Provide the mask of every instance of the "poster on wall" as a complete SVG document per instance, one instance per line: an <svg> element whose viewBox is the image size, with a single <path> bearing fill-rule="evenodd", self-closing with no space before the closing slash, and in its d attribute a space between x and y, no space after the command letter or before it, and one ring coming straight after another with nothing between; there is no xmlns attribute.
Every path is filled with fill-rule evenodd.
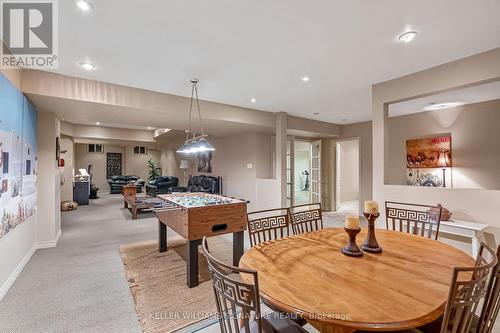
<svg viewBox="0 0 500 333"><path fill-rule="evenodd" d="M0 239L17 226L25 221L36 212L37 160L37 114L35 109L28 99L21 94L4 76L0 74L0 182L1 186L0 197Z"/></svg>
<svg viewBox="0 0 500 333"><path fill-rule="evenodd" d="M407 185L439 187L446 183L443 177L442 168L439 164L439 159L442 152L446 153L448 160L451 166L451 136L440 136L436 137L419 139L406 140ZM452 184L449 180L447 184Z"/></svg>
<svg viewBox="0 0 500 333"><path fill-rule="evenodd" d="M205 152L200 152L197 154L198 160L198 172L207 173L211 173L212 171L212 164L211 166L212 158L212 152L210 151L203 151Z"/></svg>

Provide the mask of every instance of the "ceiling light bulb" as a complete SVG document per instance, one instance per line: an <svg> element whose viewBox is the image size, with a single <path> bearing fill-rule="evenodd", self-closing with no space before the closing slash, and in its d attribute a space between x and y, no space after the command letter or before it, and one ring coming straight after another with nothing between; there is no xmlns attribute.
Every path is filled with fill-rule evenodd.
<svg viewBox="0 0 500 333"><path fill-rule="evenodd" d="M76 0L75 2L78 8L83 11L90 11L88 10L92 9L92 5L89 1L85 0Z"/></svg>
<svg viewBox="0 0 500 333"><path fill-rule="evenodd" d="M251 101L252 103L256 103L256 99L254 98L252 98Z"/></svg>
<svg viewBox="0 0 500 333"><path fill-rule="evenodd" d="M310 79L310 77L306 75L307 76L303 76L302 79L303 82L308 82Z"/></svg>
<svg viewBox="0 0 500 333"><path fill-rule="evenodd" d="M148 130L152 130L153 128L150 126L147 127Z"/></svg>
<svg viewBox="0 0 500 333"><path fill-rule="evenodd" d="M95 65L89 62L82 62L78 64L84 69L90 71L95 69L96 67Z"/></svg>
<svg viewBox="0 0 500 333"><path fill-rule="evenodd" d="M97 125L98 125L102 124L99 122L94 123Z"/></svg>
<svg viewBox="0 0 500 333"><path fill-rule="evenodd" d="M402 34L398 37L398 40L405 43L409 43L410 42L417 37L418 33L415 31L409 31Z"/></svg>

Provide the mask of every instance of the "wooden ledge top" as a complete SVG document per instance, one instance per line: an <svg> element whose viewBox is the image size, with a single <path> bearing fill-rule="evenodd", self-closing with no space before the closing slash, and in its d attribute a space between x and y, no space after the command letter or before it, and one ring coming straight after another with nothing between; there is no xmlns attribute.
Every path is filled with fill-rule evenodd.
<svg viewBox="0 0 500 333"><path fill-rule="evenodd" d="M329 228L320 231L288 237L260 244L245 253L240 262L240 266L257 270L261 295L267 301L278 308L288 312L296 313L317 322L355 329L384 330L406 329L420 326L430 322L442 315L450 286L453 266L474 266L474 260L468 254L441 242L400 232L376 229L377 240L384 251L379 254L365 253L363 257L356 258L343 255L339 250L347 243L347 235L342 228ZM360 246L366 237L366 228L357 236L357 242Z"/></svg>

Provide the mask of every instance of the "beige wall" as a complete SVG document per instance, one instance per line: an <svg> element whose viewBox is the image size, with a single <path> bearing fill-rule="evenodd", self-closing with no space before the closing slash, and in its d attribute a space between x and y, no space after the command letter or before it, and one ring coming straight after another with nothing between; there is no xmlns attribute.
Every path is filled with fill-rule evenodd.
<svg viewBox="0 0 500 333"><path fill-rule="evenodd" d="M498 133L500 126L500 100L495 100L442 110L437 110L390 118L388 120L388 136L389 154L391 162L388 171L388 183L396 185L406 185L406 139L431 137L436 135L451 134L452 140L452 152L453 168L451 168L452 176L452 187L457 188L488 189L500 189L500 137Z"/></svg>
<svg viewBox="0 0 500 333"><path fill-rule="evenodd" d="M61 229L60 215L60 201L61 191L60 180L61 174L56 161L56 139L60 134L59 120L54 113L48 112L38 112L38 174L37 197L37 205L39 217L37 229L37 238L38 242L49 242L54 240L57 236Z"/></svg>
<svg viewBox="0 0 500 333"><path fill-rule="evenodd" d="M149 174L149 168L148 163L149 159L153 159L155 166L156 166L161 168L160 161L160 150L153 148L148 148L148 154L134 154L134 146L129 145L125 149L126 153L125 158L125 167L124 174L129 175L135 175L146 181L148 180Z"/></svg>
<svg viewBox="0 0 500 333"><path fill-rule="evenodd" d="M372 87L373 131L373 171L374 199L382 203L387 200L433 204L441 202L454 213L455 218L485 223L492 226L490 230L498 235L500 224L498 217L498 204L500 200L500 191L494 190L480 190L416 187L396 185L386 185L384 181L388 179L390 167L390 160L389 151L384 144L388 138L387 123L387 104L393 102L424 96L462 87L479 84L492 80L500 80L500 48L429 69L400 78L377 84Z"/></svg>
<svg viewBox="0 0 500 333"><path fill-rule="evenodd" d="M372 136L372 121L368 122L364 122L351 124L342 126L342 138L359 138L360 142L361 171L361 175L360 179L361 183L361 192L360 196L361 208L363 201L370 200L373 198L373 160L372 149L373 145Z"/></svg>
<svg viewBox="0 0 500 333"><path fill-rule="evenodd" d="M358 140L348 140L346 141L340 141L338 146L340 157L339 165L340 169L340 173L339 177L340 183L339 198L336 198L341 202L359 200L359 144Z"/></svg>
<svg viewBox="0 0 500 333"><path fill-rule="evenodd" d="M66 153L61 153L61 158L63 158L65 162L64 168L61 168L62 173L61 177L63 177L62 181L63 183L61 186L61 201L73 200L73 186L75 158L74 145L73 139L70 137L62 137L61 142L61 152L66 151Z"/></svg>
<svg viewBox="0 0 500 333"><path fill-rule="evenodd" d="M107 153L122 153L122 173L125 173L125 147L114 146L108 145L104 145L104 153L88 153L86 144L77 143L75 146L75 173L78 173L78 169L87 169L89 164L93 164L93 176L92 181L99 189L99 191L105 192L109 191L109 184L107 183L106 172L106 163Z"/></svg>

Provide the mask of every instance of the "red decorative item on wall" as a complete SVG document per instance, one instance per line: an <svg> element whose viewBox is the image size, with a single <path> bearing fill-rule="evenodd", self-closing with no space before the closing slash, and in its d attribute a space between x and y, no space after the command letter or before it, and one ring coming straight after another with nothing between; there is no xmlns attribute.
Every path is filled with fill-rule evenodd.
<svg viewBox="0 0 500 333"><path fill-rule="evenodd" d="M64 159L61 158L59 161L59 167L64 167L65 166L65 162Z"/></svg>

